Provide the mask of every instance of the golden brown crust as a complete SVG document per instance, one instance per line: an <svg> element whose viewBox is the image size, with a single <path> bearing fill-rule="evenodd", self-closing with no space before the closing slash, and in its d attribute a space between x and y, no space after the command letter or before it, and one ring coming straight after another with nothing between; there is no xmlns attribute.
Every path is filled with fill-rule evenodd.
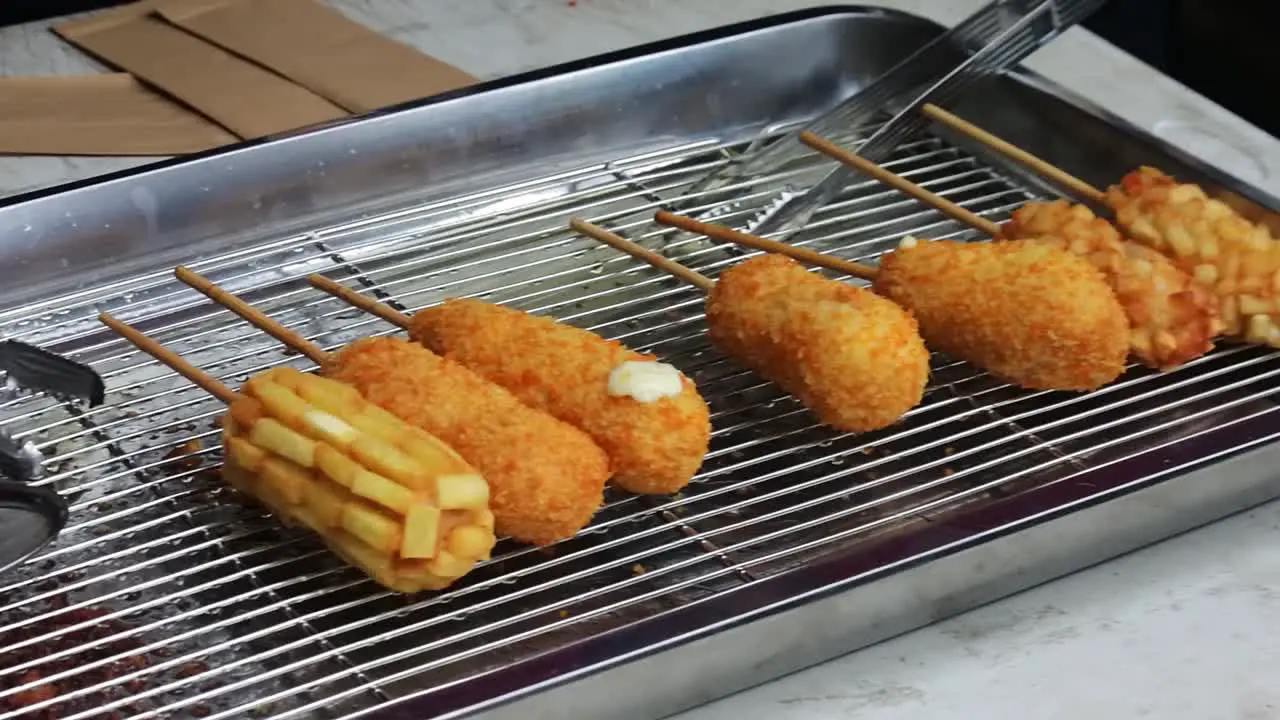
<svg viewBox="0 0 1280 720"><path fill-rule="evenodd" d="M354 386L367 400L440 438L482 473L492 488L491 504L498 532L514 539L540 545L570 537L587 524L602 501L603 487L608 477L608 459L604 452L582 431L521 403L515 396L452 361L440 357L420 345L395 338L377 337L358 340L337 353L325 369L327 376Z"/></svg>
<svg viewBox="0 0 1280 720"><path fill-rule="evenodd" d="M865 432L890 426L921 401L929 372L929 355L910 313L868 291L810 273L794 261L776 254L752 258L724 271L706 301L706 312L710 338L721 351L784 388L814 412L821 422L845 431Z"/></svg>
<svg viewBox="0 0 1280 720"><path fill-rule="evenodd" d="M1086 207L1059 199L1048 203L1031 202L1016 210L1009 222L1002 226L999 239L1020 239L1044 243L1069 251L1087 260L1102 273L1122 306L1129 321L1130 353L1136 360L1149 367L1167 371L1213 350L1213 339L1221 329L1217 297L1158 252L1122 237L1110 222L1096 216Z"/></svg>
<svg viewBox="0 0 1280 720"><path fill-rule="evenodd" d="M882 258L874 289L913 311L928 342L937 349L980 366L1007 382L1031 389L1091 390L1110 382L1122 373L1128 351L1128 320L1101 274L1085 260L1052 246L1025 242L971 243L948 241L921 241L915 246L896 250Z"/></svg>
<svg viewBox="0 0 1280 720"><path fill-rule="evenodd" d="M644 355L590 332L517 310L464 298L423 310L414 315L411 338L463 365L484 378L507 389L526 404L550 414L589 434L610 458L614 482L626 491L665 495L682 489L702 465L710 438L709 410L691 380L682 376L683 393L648 403L607 394L609 373L624 361L652 361L653 355Z"/></svg>
<svg viewBox="0 0 1280 720"><path fill-rule="evenodd" d="M1217 296L1225 334L1235 339L1280 347L1280 244L1265 225L1250 222L1224 202L1209 198L1197 185L1180 183L1157 169L1143 166L1107 190L1107 201L1115 213L1117 223L1129 237L1169 257L1173 263Z"/></svg>

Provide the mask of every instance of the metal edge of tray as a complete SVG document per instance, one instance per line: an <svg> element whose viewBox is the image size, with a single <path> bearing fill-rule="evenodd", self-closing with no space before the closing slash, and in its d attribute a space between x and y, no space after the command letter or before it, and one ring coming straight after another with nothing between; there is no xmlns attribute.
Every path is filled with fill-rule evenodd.
<svg viewBox="0 0 1280 720"><path fill-rule="evenodd" d="M997 503L979 507L922 531L857 548L524 661L438 689L365 716L387 719L483 717L505 720L576 717L661 718L932 623L1280 497L1280 410L1279 406L1238 423L1134 457L1086 471Z"/></svg>
<svg viewBox="0 0 1280 720"><path fill-rule="evenodd" d="M1024 66L1019 66L1006 73L1005 79L1013 81L1019 87L1046 95L1143 144L1148 150L1191 168L1209 182L1212 187L1237 193L1258 208L1280 213L1280 197L1264 189L1250 184L1170 142L1153 135L1146 129L1124 118L1107 108ZM1065 195L1069 194L1067 189L1054 185L1048 180L1010 161L999 154L961 134L936 124L931 128L934 134L978 157L986 164L996 166L1030 184L1048 187ZM1041 158L1088 181L1086 170L1075 166L1070 157L1054 157L1045 153ZM981 109L973 105L963 105L966 119L975 118L977 126L982 126ZM1099 187L1105 187L1105 183L1098 182ZM1073 201L1084 202L1077 197Z"/></svg>
<svg viewBox="0 0 1280 720"><path fill-rule="evenodd" d="M237 141L218 147L154 161L137 166L30 190L0 198L0 209L140 175L198 162L298 137L367 122L375 119L494 91L649 56L659 53L711 42L777 26L840 14L858 14L888 17L895 16L937 24L913 13L872 6L854 5L826 5L796 10L688 33L484 81L422 98L407 101L333 120L251 139Z"/></svg>
<svg viewBox="0 0 1280 720"><path fill-rule="evenodd" d="M746 48L745 37L832 20L872 19L906 25L916 32L942 33L946 28L930 19L896 10L851 4L803 9L694 32L513 75L330 122L310 126L0 198L0 264L11 263L35 243L43 246L35 253L43 264L23 269L29 290L6 287L0 272L0 315L44 295L65 295L83 275L101 276L108 283L142 271L155 263L217 247L218 252L260 232L263 223L282 233L302 230L256 209L279 200L286 212L329 210L334 202L351 215L360 214L364 200L326 194L340 182L286 182L285 177L311 176L318 160L350 162L338 144L380 141L393 136L401 149L413 153L412 162L438 167L442 164L423 150L422 132L437 133L435 145L451 152L461 143L449 130L423 119L434 115L455 120L474 110L475 100L492 97L490 104L511 103L510 96L525 93L524 103L559 94L567 80L590 84L597 72L617 73L632 63L661 60L678 68L681 56L730 40ZM451 157L447 163L456 178L412 177L413 189L427 188L436 195L462 183L466 193L487 170L469 165L463 181L460 166L475 159L469 156L464 164ZM51 256L67 257L83 244L105 247L112 261L94 264L77 255L70 266L48 264ZM201 206L224 205L217 228L202 227L188 204L197 199ZM157 197L145 199L151 210L136 207L144 215L177 216L155 227L128 206L139 205L134 195L147 189L154 182ZM408 182L403 174L381 179L384 191L394 197L407 191ZM600 153L639 155L661 150L661 142L637 148L601 147ZM848 93L850 82L868 80L844 71L831 76ZM575 146L573 161L579 166L602 160ZM491 188L527 179L498 177ZM510 142L511 137L478 137L482 141ZM539 162L560 160L543 154L534 159ZM147 253L129 254L145 245ZM663 137L668 147L680 143ZM234 194L227 195L226 185L234 186Z"/></svg>

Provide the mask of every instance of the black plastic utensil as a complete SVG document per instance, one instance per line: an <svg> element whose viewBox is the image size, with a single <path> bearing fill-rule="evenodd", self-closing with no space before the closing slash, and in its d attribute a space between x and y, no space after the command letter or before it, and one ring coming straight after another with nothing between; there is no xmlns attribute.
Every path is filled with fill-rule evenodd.
<svg viewBox="0 0 1280 720"><path fill-rule="evenodd" d="M72 397L86 402L92 408L104 402L104 382L97 372L88 366L44 349L15 340L0 341L0 372L5 374L9 382L26 391L42 391L58 397Z"/></svg>

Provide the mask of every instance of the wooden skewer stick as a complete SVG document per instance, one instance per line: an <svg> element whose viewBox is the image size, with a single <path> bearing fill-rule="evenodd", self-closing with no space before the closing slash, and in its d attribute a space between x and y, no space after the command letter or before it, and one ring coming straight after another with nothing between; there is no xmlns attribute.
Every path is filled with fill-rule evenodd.
<svg viewBox="0 0 1280 720"><path fill-rule="evenodd" d="M686 216L677 215L666 211L658 211L654 218L657 223L686 230L726 242L789 257L805 263L833 270L869 280L875 279L877 268L796 246L741 232L724 226L705 223Z"/></svg>
<svg viewBox="0 0 1280 720"><path fill-rule="evenodd" d="M322 275L313 274L308 276L308 281L312 286L337 298L359 309L374 315L386 321L407 330L412 324L411 318L398 311L386 304L372 299Z"/></svg>
<svg viewBox="0 0 1280 720"><path fill-rule="evenodd" d="M570 221L570 227L582 234L588 236L645 262L678 278L696 287L704 292L708 292L716 286L714 280L698 272L600 227L583 220L575 218Z"/></svg>
<svg viewBox="0 0 1280 720"><path fill-rule="evenodd" d="M230 404L237 398L237 393L215 378L192 365L175 353L131 326L105 313L101 313L98 317L100 321L142 351L150 355L225 404Z"/></svg>
<svg viewBox="0 0 1280 720"><path fill-rule="evenodd" d="M178 279L202 293L218 304L238 315L252 325L278 340L286 346L304 355L319 365L323 365L329 360L329 354L317 345L288 329L231 293L219 287L208 279L184 267L177 267L174 272Z"/></svg>
<svg viewBox="0 0 1280 720"><path fill-rule="evenodd" d="M918 200L940 211L946 215L985 234L995 236L999 231L999 225L929 191L882 167L808 131L802 131L799 136L800 140L810 147Z"/></svg>
<svg viewBox="0 0 1280 720"><path fill-rule="evenodd" d="M1068 189L1082 199L1090 200L1100 204L1105 204L1105 192L1034 155L933 104L925 104L921 109L922 114L988 147L999 154Z"/></svg>

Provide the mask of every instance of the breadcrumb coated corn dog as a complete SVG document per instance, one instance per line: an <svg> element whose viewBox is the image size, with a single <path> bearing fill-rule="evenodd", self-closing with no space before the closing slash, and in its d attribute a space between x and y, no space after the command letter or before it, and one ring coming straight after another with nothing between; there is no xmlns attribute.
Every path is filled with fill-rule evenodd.
<svg viewBox="0 0 1280 720"><path fill-rule="evenodd" d="M999 239L1020 239L1049 244L1069 251L1087 260L1102 273L1122 306L1129 321L1130 354L1145 366L1160 369L1170 369L1210 352L1221 325L1216 297L1160 253L1122 237L1111 223L1097 216L1087 207L1059 199L1051 202L1030 202L1015 210L1010 221L1002 225Z"/></svg>
<svg viewBox="0 0 1280 720"><path fill-rule="evenodd" d="M491 487L491 506L499 533L521 541L542 545L569 537L586 525L602 502L603 487L608 477L608 457L584 432L520 402L514 395L453 361L447 360L417 344L396 338L374 337L355 341L332 356L324 369L326 376L353 386L365 398L403 420L439 437L482 473Z"/></svg>
<svg viewBox="0 0 1280 720"><path fill-rule="evenodd" d="M978 365L1007 382L1031 389L1090 390L1114 380L1123 371L1129 345L1128 320L1100 272L1083 259L1051 245L1017 241L973 243L911 239L881 259L874 290L909 309L918 320L923 336L936 349Z"/></svg>
<svg viewBox="0 0 1280 720"><path fill-rule="evenodd" d="M910 313L871 292L808 272L793 259L774 254L753 257L722 272L706 300L706 316L711 340L722 351L794 395L825 424L844 431L865 432L890 426L921 401L929 373L929 354Z"/></svg>
<svg viewBox="0 0 1280 720"><path fill-rule="evenodd" d="M415 313L410 330L411 338L507 390L524 402L588 433L609 457L614 482L624 489L635 493L668 494L682 489L699 469L707 452L710 435L709 411L693 382L671 366L588 331L498 305L470 299L454 299ZM627 380L642 372L652 376L652 382L629 388Z"/></svg>
<svg viewBox="0 0 1280 720"><path fill-rule="evenodd" d="M1225 334L1238 340L1280 347L1280 243L1264 225L1250 222L1222 201L1207 197L1201 187L1179 182L1153 167L1143 167L1127 175L1106 193L1107 201L1115 213L1117 224L1132 238L1162 253L1217 296Z"/></svg>
<svg viewBox="0 0 1280 720"><path fill-rule="evenodd" d="M445 443L368 402L350 385L280 367L249 379L222 419L225 476L229 484L259 501L285 523L310 528L336 553L384 586L402 592L442 589L469 572L478 560L487 559L495 542L494 517L489 508L489 487L484 478Z"/></svg>

